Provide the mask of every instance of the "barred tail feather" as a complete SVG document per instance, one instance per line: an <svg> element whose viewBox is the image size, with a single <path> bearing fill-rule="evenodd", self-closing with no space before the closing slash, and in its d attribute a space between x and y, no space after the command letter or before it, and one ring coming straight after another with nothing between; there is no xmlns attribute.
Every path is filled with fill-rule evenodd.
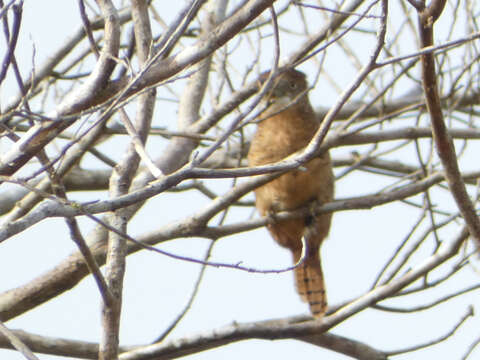
<svg viewBox="0 0 480 360"><path fill-rule="evenodd" d="M308 302L312 315L317 318L321 318L325 314L327 307L327 303L324 279L318 250L309 253L306 258L303 264L296 268L294 272L295 274L296 289L303 301ZM294 261L298 261L300 254L294 253Z"/></svg>

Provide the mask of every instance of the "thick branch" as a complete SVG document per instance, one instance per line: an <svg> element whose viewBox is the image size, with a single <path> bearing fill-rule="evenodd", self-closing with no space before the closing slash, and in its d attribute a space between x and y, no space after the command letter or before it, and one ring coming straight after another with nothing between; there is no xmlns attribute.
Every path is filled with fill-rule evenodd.
<svg viewBox="0 0 480 360"><path fill-rule="evenodd" d="M433 136L437 152L444 168L448 184L453 196L470 232L478 248L480 245L480 222L468 194L460 173L453 142L446 126L441 105L437 81L437 74L435 68L435 59L432 53L428 53L421 56L422 66L422 81L427 104L427 108L430 114ZM422 47L433 45L433 25L440 15L446 2L445 0L433 0L429 7L419 13L419 28Z"/></svg>

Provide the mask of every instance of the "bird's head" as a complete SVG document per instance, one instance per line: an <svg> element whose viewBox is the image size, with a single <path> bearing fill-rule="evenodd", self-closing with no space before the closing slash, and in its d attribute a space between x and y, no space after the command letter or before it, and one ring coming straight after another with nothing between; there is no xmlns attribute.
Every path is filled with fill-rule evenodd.
<svg viewBox="0 0 480 360"><path fill-rule="evenodd" d="M308 86L305 74L299 71L292 69L288 69L282 71L274 80L273 85L266 97L267 101L271 104L286 106L302 99L302 98L306 99L306 91ZM268 78L270 72L268 71L261 74L260 79L260 83L263 84Z"/></svg>

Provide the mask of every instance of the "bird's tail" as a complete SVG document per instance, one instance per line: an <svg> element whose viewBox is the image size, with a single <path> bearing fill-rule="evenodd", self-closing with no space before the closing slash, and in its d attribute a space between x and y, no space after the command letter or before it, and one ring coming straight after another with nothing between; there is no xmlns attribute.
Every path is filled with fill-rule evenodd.
<svg viewBox="0 0 480 360"><path fill-rule="evenodd" d="M308 303L312 314L315 318L320 318L325 314L327 307L327 302L324 279L321 264L319 253L319 248L315 249L308 249L303 263L294 270L296 286L297 291L302 299L304 301ZM301 253L294 252L294 261L297 262L301 259Z"/></svg>

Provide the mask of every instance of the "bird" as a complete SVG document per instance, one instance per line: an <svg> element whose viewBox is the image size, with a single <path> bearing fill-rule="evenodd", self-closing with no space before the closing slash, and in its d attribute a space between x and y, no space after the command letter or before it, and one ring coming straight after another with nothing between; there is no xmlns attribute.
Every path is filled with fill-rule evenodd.
<svg viewBox="0 0 480 360"><path fill-rule="evenodd" d="M327 151L296 168L255 189L255 205L260 215L269 217L272 221L268 221L267 228L274 240L281 246L290 250L295 265L302 259L302 251L306 251L302 263L294 269L294 277L297 291L303 301L307 302L314 318L323 318L327 308L326 291L320 256L320 247L323 241L328 235L331 222L331 213L324 213L317 215L309 215L298 219L276 220L274 216L277 212L295 210L311 206L316 206L332 201L334 194L334 179L330 155ZM283 71L274 80L272 88L265 97L266 110L262 112L257 121L257 129L252 139L247 157L250 167L274 163L286 158L307 146L320 125L308 98L308 85L305 73L290 68ZM260 83L264 83L270 72L261 73ZM302 237L304 237L307 249L303 250Z"/></svg>

